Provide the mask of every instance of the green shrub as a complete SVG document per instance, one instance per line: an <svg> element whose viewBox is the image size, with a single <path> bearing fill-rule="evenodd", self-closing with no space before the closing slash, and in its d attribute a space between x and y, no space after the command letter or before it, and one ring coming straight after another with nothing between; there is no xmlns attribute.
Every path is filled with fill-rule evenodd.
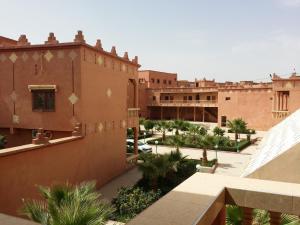
<svg viewBox="0 0 300 225"><path fill-rule="evenodd" d="M141 188L137 187L132 187L126 188L122 187L118 192L118 196L113 200L113 204L116 209L116 210L112 219L123 222L126 222L134 217L148 207L157 200L158 200L161 194L160 191L155 192L153 191L145 191Z"/></svg>
<svg viewBox="0 0 300 225"><path fill-rule="evenodd" d="M0 149L6 148L5 147L6 143L7 145L7 140L5 136L0 135Z"/></svg>
<svg viewBox="0 0 300 225"><path fill-rule="evenodd" d="M219 145L217 150L224 151L229 151L236 152L237 150L237 146L236 141L232 140L228 137L222 136L215 136L205 135L207 136L202 136L198 137L198 139L197 143L193 143L193 142L189 136L185 136L185 143L181 146L183 147L196 148L201 148L205 147L201 143L201 139L205 138L205 137L209 136L208 141L209 139L211 143L207 143L207 149L213 150L215 149L215 145ZM146 142L149 144L155 145L155 141L158 141L158 145L165 145L169 146L172 145L172 140L173 136L168 136L164 142L163 142L161 138L160 138ZM239 150L242 150L252 144L251 143L251 142L245 139L242 139L239 143Z"/></svg>
<svg viewBox="0 0 300 225"><path fill-rule="evenodd" d="M217 126L213 129L213 132L216 137L217 136L224 136L225 130Z"/></svg>

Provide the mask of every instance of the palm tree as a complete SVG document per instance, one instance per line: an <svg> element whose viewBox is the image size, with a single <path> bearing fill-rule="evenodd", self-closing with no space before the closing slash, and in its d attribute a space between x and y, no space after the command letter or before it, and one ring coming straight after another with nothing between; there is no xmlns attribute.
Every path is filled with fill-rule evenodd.
<svg viewBox="0 0 300 225"><path fill-rule="evenodd" d="M179 134L179 130L183 131L187 131L189 126L190 126L190 123L182 120L175 120L172 124L172 128L175 129L175 135L178 135Z"/></svg>
<svg viewBox="0 0 300 225"><path fill-rule="evenodd" d="M142 163L139 164L139 170L143 173L143 177L144 177L150 181L151 188L155 190L157 190L158 184L158 180L160 177L165 178L167 174L170 170L172 167L167 155L156 155L158 156L145 158L146 160Z"/></svg>
<svg viewBox="0 0 300 225"><path fill-rule="evenodd" d="M162 139L164 142L166 135L166 129L167 131L170 127L170 123L167 121L163 120L161 121L160 121L156 124L157 130L162 132Z"/></svg>
<svg viewBox="0 0 300 225"><path fill-rule="evenodd" d="M213 132L216 137L217 136L224 136L225 130L224 130L221 128L217 126L213 129Z"/></svg>
<svg viewBox="0 0 300 225"><path fill-rule="evenodd" d="M236 141L239 137L239 134L246 131L247 129L247 124L242 118L238 118L227 122L227 125L230 130L235 133L235 139Z"/></svg>
<svg viewBox="0 0 300 225"><path fill-rule="evenodd" d="M188 129L188 135L192 137L192 142L195 143L196 141L197 135L200 134L200 126L192 124L191 124Z"/></svg>
<svg viewBox="0 0 300 225"><path fill-rule="evenodd" d="M170 144L175 147L176 151L179 151L179 148L183 146L185 143L185 137L182 135L177 135L173 136L170 140Z"/></svg>
<svg viewBox="0 0 300 225"><path fill-rule="evenodd" d="M152 135L153 133L153 128L155 127L156 123L154 121L150 120L145 120L144 123L145 130L147 130L147 131L151 130Z"/></svg>
<svg viewBox="0 0 300 225"><path fill-rule="evenodd" d="M57 185L50 188L48 187L39 187L40 194L47 201L29 200L24 201L23 213L29 218L34 221L46 225L60 225L64 224L73 225L104 225L113 212L113 209L108 205L104 203L100 200L100 194L96 192L96 182L88 182L86 183L81 183L80 185L72 186L68 184L64 185Z"/></svg>
<svg viewBox="0 0 300 225"><path fill-rule="evenodd" d="M207 154L207 149L209 149L213 148L214 144L214 137L210 135L208 135L204 136L205 137L199 139L199 144L202 148L203 149L202 162L204 166L206 165L208 161Z"/></svg>

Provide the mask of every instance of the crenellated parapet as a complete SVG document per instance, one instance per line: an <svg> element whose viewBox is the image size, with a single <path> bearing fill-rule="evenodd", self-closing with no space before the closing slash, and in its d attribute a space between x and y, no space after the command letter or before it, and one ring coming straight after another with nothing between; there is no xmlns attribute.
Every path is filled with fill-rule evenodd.
<svg viewBox="0 0 300 225"><path fill-rule="evenodd" d="M84 36L83 32L79 30L76 34L72 42L60 43L53 32L50 32L48 37L44 44L31 44L28 40L25 34L20 35L19 39L17 41L0 36L0 61L2 62L11 56L9 55L5 55L1 54L1 52L10 50L10 47L13 47L13 52L18 57L13 57L15 62L20 57L27 59L27 56L21 57L24 55L19 56L16 52L26 47L26 49L31 48L35 48L35 49L39 48L43 49L46 47L56 48L69 46L76 45L81 45L87 47L92 50L110 57L117 58L125 63L134 64L138 67L138 57L136 56L130 60L128 52L124 52L123 56L119 56L115 46L112 46L111 51L106 51L103 49L101 40L99 39L96 40L96 44L92 45L87 44ZM104 58L102 60L100 57L99 61L97 58L95 61L101 62L100 64L106 65L106 62ZM48 53L47 61L49 61L54 57L51 56L52 52ZM60 59L63 58L63 54L61 52L58 54ZM122 64L121 69L123 71L128 71ZM70 55L74 58L74 52ZM34 59L39 58L36 56L34 56ZM36 54L38 53L33 53Z"/></svg>

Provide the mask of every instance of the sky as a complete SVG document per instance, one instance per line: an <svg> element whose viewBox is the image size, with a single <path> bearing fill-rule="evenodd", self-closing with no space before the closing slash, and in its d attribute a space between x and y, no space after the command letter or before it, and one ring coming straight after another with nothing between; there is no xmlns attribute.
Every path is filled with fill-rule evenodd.
<svg viewBox="0 0 300 225"><path fill-rule="evenodd" d="M177 73L180 79L190 80L206 78L221 81L228 81L253 80L259 82L269 81L269 74L276 73L280 75L287 76L295 70L300 72L300 0L147 0L71 0L52 0L48 1L36 0L0 0L1 9L0 18L0 35L16 39L22 34L26 34L32 44L42 43L47 39L49 32L54 32L57 39L61 42L69 42L73 40L77 30L82 30L87 43L94 45L97 39L101 39L104 49L110 52L111 46L115 45L119 55L123 56L124 51L128 51L130 59L138 55L142 70L147 69Z"/></svg>

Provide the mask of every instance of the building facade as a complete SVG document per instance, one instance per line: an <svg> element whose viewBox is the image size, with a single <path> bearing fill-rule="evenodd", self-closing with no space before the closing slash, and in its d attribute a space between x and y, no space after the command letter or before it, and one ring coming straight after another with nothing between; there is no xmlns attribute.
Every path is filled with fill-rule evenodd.
<svg viewBox="0 0 300 225"><path fill-rule="evenodd" d="M141 97L139 103L141 109L140 116L147 118L159 120L181 119L185 120L212 123L218 123L219 126L226 126L226 121L238 118L243 118L252 129L266 130L268 129L296 110L300 107L299 97L300 93L300 77L295 72L289 78L282 78L274 73L271 81L264 83L256 83L252 81L243 81L236 83L231 82L219 83L214 80L196 80L192 82L186 81L178 81L169 86L168 84L159 86L158 80L168 80L167 77L172 80L174 74L161 73L164 75L159 77L160 72L147 71L149 78L152 74L156 74L155 80L145 79L145 70L139 76L139 93Z"/></svg>
<svg viewBox="0 0 300 225"><path fill-rule="evenodd" d="M130 60L126 51L122 58L116 53L116 48L112 47L110 52L104 51L99 40L92 46L85 42L83 34L79 31L72 42L60 44L52 32L44 44L36 45L30 44L25 35L21 35L18 41L0 37L0 135L5 135L8 141L7 148L0 150L0 211L15 215L22 204L21 198L37 198L36 185L50 185L54 183L69 182L75 183L87 180L97 180L98 187L124 172L128 167L128 159L126 151L127 128L133 128L135 132L135 147L137 154L138 111L138 57ZM42 146L38 141L31 144L33 138L40 137L36 133L38 128L44 128L43 135L51 141ZM72 138L72 132L79 123L81 130L78 138Z"/></svg>

